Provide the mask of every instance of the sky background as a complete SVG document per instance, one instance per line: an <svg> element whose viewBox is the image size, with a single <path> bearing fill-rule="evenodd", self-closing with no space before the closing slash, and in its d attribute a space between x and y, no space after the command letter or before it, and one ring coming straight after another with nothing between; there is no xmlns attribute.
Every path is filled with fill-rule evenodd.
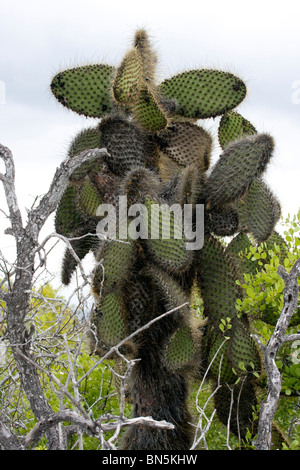
<svg viewBox="0 0 300 470"><path fill-rule="evenodd" d="M300 117L300 51L299 2L288 0L281 2L254 0L247 3L233 0L204 2L191 0L177 3L169 0L136 1L66 0L0 0L0 143L10 148L15 158L17 195L24 216L37 195L42 195L48 189L56 168L64 159L69 143L78 130L94 124L94 120L78 116L62 107L51 95L49 87L53 74L71 66L101 62L117 66L131 43L135 30L142 27L147 29L159 57L159 76L161 80L184 70L195 68L211 67L232 72L241 77L247 84L249 94L237 110L253 123L259 132L268 132L274 137L276 145L274 156L266 174L266 180L281 202L283 215L296 214L300 205L300 156L299 139ZM2 234L10 224L0 212L0 247L7 255L12 247L12 236ZM215 144L214 153L215 158L221 153L217 143L217 126L219 119L206 120L204 126L212 132ZM0 208L7 210L3 191L0 187ZM52 219L46 226L43 234L53 231ZM0 161L0 172L4 164Z"/></svg>

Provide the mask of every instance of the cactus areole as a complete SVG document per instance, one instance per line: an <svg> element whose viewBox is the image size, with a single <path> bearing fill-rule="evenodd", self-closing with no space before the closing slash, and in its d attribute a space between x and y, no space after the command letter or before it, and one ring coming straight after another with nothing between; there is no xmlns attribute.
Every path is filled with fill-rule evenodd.
<svg viewBox="0 0 300 470"><path fill-rule="evenodd" d="M67 154L71 157L86 149L106 148L110 156L82 166L74 172L57 209L55 222L57 232L76 239L70 243L80 260L90 252L94 253L93 291L96 306L91 319L96 333L91 340L91 352L102 355L129 335L153 319L178 306L182 307L154 323L122 346L122 352L132 358L139 358L130 375L129 391L134 416L151 416L174 424L173 431L133 425L123 436L122 449L141 450L173 450L188 449L192 446L194 429L188 406L190 380L200 379L209 366L208 379L221 384L214 398L219 419L226 425L231 412L230 430L243 438L248 429L253 430L252 408L256 403L256 376L261 370L261 360L256 346L250 334L250 324L246 315L236 313L235 302L244 295L236 280L241 279L245 268L237 254L241 245L272 239L274 228L280 216L280 205L262 178L272 155L274 144L271 135L258 133L252 124L234 110L246 97L246 86L242 80L230 73L211 69L189 70L157 83L156 74L157 58L144 29L135 33L133 44L118 67L102 64L84 66L59 72L52 80L51 91L62 105L82 115L99 119L97 126L82 130L74 139ZM212 136L199 125L198 120L220 116L218 136L222 152L217 162L211 167ZM63 284L69 284L78 263L67 248L62 267ZM205 320L196 318L189 304L194 286L199 288L203 302ZM188 243L201 230L202 239L196 248L188 249ZM219 237L233 236L230 246L225 247ZM125 198L128 209L124 220L122 204ZM115 215L121 218L122 225L113 223ZM221 322L229 326L225 332L220 329ZM232 406L229 386L233 391L234 402ZM105 231L110 224L114 231ZM108 217L111 207L114 217Z"/></svg>

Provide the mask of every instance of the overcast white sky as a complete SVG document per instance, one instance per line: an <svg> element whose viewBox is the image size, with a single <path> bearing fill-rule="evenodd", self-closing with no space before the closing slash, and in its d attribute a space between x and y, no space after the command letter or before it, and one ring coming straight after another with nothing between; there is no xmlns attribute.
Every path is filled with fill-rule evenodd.
<svg viewBox="0 0 300 470"><path fill-rule="evenodd" d="M248 96L238 109L260 131L272 134L276 142L276 152L267 174L267 181L281 201L284 215L297 213L300 203L300 191L299 187L300 163L299 131L300 121L300 47L299 2L288 0L283 2L265 1L212 0L208 2L189 0L182 2L167 0L152 0L148 2L131 0L104 1L100 0L0 0L0 142L11 149L15 157L17 191L22 209L31 205L36 195L42 195L48 187L56 168L63 159L70 140L79 129L93 124L93 120L80 117L62 107L51 95L49 88L52 76L59 71L70 66L101 62L117 65L130 45L135 29L145 27L150 34L160 58L159 70L161 79L190 68L213 67L234 72L248 84ZM3 251L11 245L12 238L2 235L8 224L0 214L0 247ZM217 120L205 123L216 138ZM0 207L6 209L3 192L0 187ZM0 162L0 172L4 168ZM46 228L52 230L51 224Z"/></svg>

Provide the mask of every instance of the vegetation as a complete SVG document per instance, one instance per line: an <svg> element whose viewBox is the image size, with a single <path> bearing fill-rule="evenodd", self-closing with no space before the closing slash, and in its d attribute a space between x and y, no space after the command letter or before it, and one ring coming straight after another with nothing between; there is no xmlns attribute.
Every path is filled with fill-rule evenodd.
<svg viewBox="0 0 300 470"><path fill-rule="evenodd" d="M226 429L226 447L255 447L254 435L261 447L270 448L274 401L262 439L262 412L267 410L260 398L273 384L267 361L268 349L258 337L267 338L283 317L280 308L283 295L286 323L281 330L282 351L272 351L284 378L282 390L285 398L298 397L299 373L294 340L299 340L299 334L283 338L289 318L291 327L299 324L298 291L297 277L300 271L297 233L299 217L289 221L284 240L274 229L280 217L280 205L262 177L273 154L274 140L267 134L259 134L251 123L234 110L246 95L246 86L239 77L217 70L190 70L157 84L155 74L157 59L145 32L141 30L135 34L132 48L117 68L101 64L67 70L56 75L51 84L52 92L63 105L80 114L101 119L97 126L80 132L73 140L66 159L57 171L49 190L36 207L28 211L28 222L24 228L14 189L14 167L11 151L0 145L7 174L0 176L4 186L11 222L10 233L16 238L17 258L11 272L5 271L1 290L4 328L1 343L10 350L3 355L3 416L0 422L0 444L12 448L35 448L45 433L48 448L99 447L103 449L168 450L208 448L208 432L217 416ZM79 270L84 283L73 292L81 294L75 307L47 285L37 291L34 282L37 267L46 269L45 242L39 243L39 231L54 209L56 233L49 236L61 239L66 245L62 266L62 282L68 286ZM132 210L138 204L140 216L133 220L133 213L121 223L115 236L103 230L109 223L104 216L111 206L121 216L123 196ZM212 138L199 124L197 120L220 116L218 139L223 152L211 169ZM173 205L179 207L181 216L192 206L191 218L183 229L173 213L169 215L169 236L165 238L166 221L162 214L151 209ZM188 249L194 234L197 238L199 207L204 207L203 247ZM290 444L274 423L273 444L277 449ZM82 261L90 251L95 256L94 272L86 274ZM84 296L84 287L92 288L94 302ZM137 238L131 234L141 234L145 228L148 234ZM112 394L114 380L119 395Z"/></svg>

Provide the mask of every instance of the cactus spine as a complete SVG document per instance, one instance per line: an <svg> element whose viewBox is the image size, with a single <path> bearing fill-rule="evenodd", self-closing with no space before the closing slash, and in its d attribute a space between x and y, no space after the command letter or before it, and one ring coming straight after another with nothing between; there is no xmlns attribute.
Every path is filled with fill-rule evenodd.
<svg viewBox="0 0 300 470"><path fill-rule="evenodd" d="M272 156L274 141L269 135L257 133L253 125L234 110L246 96L246 87L241 79L229 73L216 70L190 70L156 84L155 72L157 59L145 31L140 29L136 34L131 49L117 68L102 64L63 71L54 77L51 86L52 92L62 104L80 114L102 118L98 126L76 136L70 148L70 156L86 148L107 147L111 157L94 165L81 168L74 174L57 210L56 229L67 236L90 234L89 238L77 241L73 248L81 260L90 249L95 253L96 264L93 287L97 304L93 319L97 329L97 345L92 348L100 354L148 321L177 306L185 306L139 334L126 349L127 353L140 359L129 378L134 417L148 415L174 423L175 431L164 431L140 426L128 430L122 442L125 449L187 449L191 446L192 430L187 403L189 379L198 376L216 355L210 369L210 377L217 382L220 374L222 386L216 395L216 407L221 421L227 422L231 399L225 381L233 387L235 399L231 429L244 435L251 426L252 407L256 402L254 379L250 370L261 371L261 362L257 349L250 335L249 322L245 315L238 316L234 303L244 295L236 282L248 267L247 263L240 263L237 254L241 247L248 246L250 232L259 242L266 240L272 233L280 213L279 203L261 178ZM205 246L198 251L187 251L185 237L177 238L173 216L169 239L162 238L163 220L159 214L148 223L148 230L156 230L159 237L97 244L92 236L99 220L95 212L96 205L107 202L116 203L119 195L126 195L131 204L142 203L150 210L155 203L178 204L183 210L184 204L203 204L205 208ZM219 139L223 152L214 167L210 169L212 141L210 134L196 124L196 120L220 116ZM205 327L196 322L188 305L195 282L200 286L206 320ZM68 283L76 266L67 251L63 265L63 281ZM225 319L230 325L226 341L218 354L218 349L225 340L219 325ZM228 248L224 248L217 236L236 235ZM243 379L235 386L237 375Z"/></svg>

